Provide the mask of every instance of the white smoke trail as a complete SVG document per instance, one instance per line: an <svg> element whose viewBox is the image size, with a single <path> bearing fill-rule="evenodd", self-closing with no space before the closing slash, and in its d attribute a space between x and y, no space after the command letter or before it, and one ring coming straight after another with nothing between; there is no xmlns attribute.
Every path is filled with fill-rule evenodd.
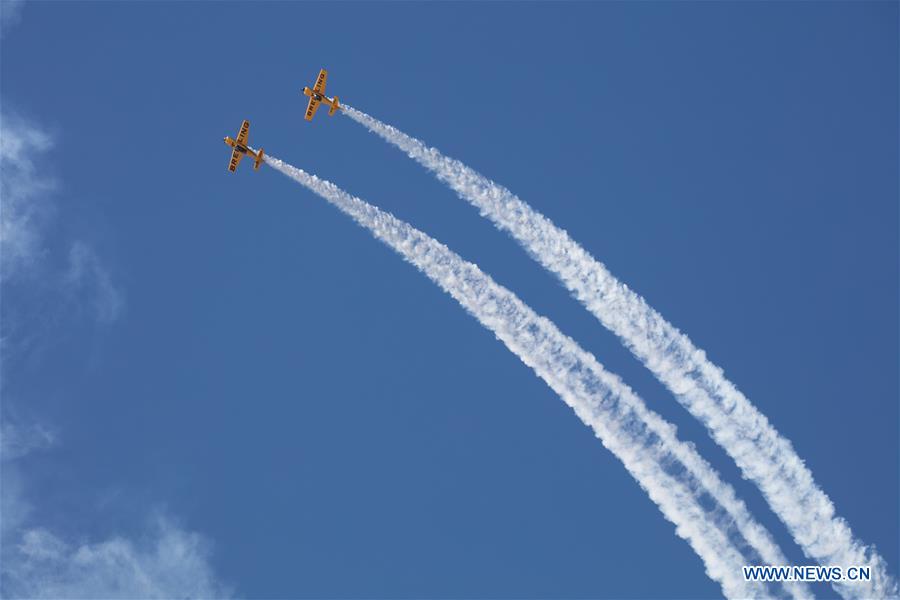
<svg viewBox="0 0 900 600"><path fill-rule="evenodd" d="M731 597L755 597L768 595L763 587L743 581L742 567L750 556L742 554L734 544L750 545L751 554L768 564L786 564L784 557L766 530L751 518L744 504L692 447L676 438L675 428L645 406L633 391L546 319L537 315L513 294L440 243L406 223L316 177L270 156L267 164L310 189L361 224L445 290L554 389L587 425L591 426L604 445L618 457L667 518L676 525L677 535L686 539L705 564L707 574L722 585L724 593ZM796 597L809 597L809 590L801 585L788 585L787 590ZM708 495L719 505L714 511L704 510L699 499Z"/></svg>
<svg viewBox="0 0 900 600"><path fill-rule="evenodd" d="M846 520L836 515L832 502L818 486L788 440L781 436L758 410L690 340L611 273L563 231L508 190L456 160L443 156L438 150L345 104L342 112L393 145L433 173L499 227L514 237L538 263L558 276L574 296L632 351L676 397L685 408L705 425L716 442L726 450L744 474L760 488L774 512L781 518L805 553L822 565L869 565L872 569L872 580L868 585L860 582L833 585L842 596L866 598L898 596L898 588L878 552L855 539Z"/></svg>

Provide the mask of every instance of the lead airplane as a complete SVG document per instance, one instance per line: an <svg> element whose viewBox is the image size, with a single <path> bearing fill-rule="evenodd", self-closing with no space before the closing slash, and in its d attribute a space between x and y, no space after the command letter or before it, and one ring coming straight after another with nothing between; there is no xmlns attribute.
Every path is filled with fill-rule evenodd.
<svg viewBox="0 0 900 600"><path fill-rule="evenodd" d="M264 151L261 149L255 152L248 146L249 121L244 120L238 133L236 141L227 135L224 139L224 143L233 148L230 162L228 170L234 172L243 157L248 154L255 158L254 165L254 170L258 170L260 165L264 159Z"/></svg>
<svg viewBox="0 0 900 600"><path fill-rule="evenodd" d="M306 121L311 121L321 103L331 106L328 115L331 116L340 108L339 100L337 96L332 99L324 95L325 91L327 76L327 70L321 69L312 90L308 87L303 87L303 93L310 98L305 115Z"/></svg>

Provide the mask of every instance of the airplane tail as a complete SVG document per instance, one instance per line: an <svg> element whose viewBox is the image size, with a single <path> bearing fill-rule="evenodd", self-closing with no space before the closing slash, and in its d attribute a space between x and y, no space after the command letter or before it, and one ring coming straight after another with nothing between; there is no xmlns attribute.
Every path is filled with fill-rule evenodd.
<svg viewBox="0 0 900 600"><path fill-rule="evenodd" d="M254 170L258 170L260 165L264 160L264 151L261 147L257 153L256 158L254 164Z"/></svg>
<svg viewBox="0 0 900 600"><path fill-rule="evenodd" d="M339 100L338 96L334 96L333 101L332 103L328 114L331 116L340 108Z"/></svg>

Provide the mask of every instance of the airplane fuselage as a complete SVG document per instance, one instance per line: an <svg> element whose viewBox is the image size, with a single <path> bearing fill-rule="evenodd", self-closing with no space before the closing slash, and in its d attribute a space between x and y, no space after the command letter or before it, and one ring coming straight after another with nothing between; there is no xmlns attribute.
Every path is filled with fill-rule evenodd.
<svg viewBox="0 0 900 600"><path fill-rule="evenodd" d="M264 154L263 149L255 150L244 143L240 143L235 139L227 135L224 139L224 143L233 149L229 170L234 172L243 156L251 156L254 160L254 170L257 170L264 159ZM245 122L248 128L249 123ZM240 133L238 138L242 137Z"/></svg>
<svg viewBox="0 0 900 600"><path fill-rule="evenodd" d="M303 86L302 93L309 97L305 113L305 119L311 122L320 104L329 107L328 113L330 117L336 113L341 107L338 96L331 97L325 96L327 77L327 70L321 69L313 88Z"/></svg>
<svg viewBox="0 0 900 600"><path fill-rule="evenodd" d="M303 92L306 95L317 101L333 106L334 100L309 88L310 87L304 87Z"/></svg>
<svg viewBox="0 0 900 600"><path fill-rule="evenodd" d="M242 154L248 154L249 150L246 146L237 143L235 140L228 136L224 137L224 143L229 146L233 148L237 151Z"/></svg>

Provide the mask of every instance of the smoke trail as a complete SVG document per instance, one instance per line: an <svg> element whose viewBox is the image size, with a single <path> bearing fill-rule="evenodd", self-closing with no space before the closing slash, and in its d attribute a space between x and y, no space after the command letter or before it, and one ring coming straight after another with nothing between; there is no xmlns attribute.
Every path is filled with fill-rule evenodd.
<svg viewBox="0 0 900 600"><path fill-rule="evenodd" d="M682 405L705 425L716 442L733 458L746 478L753 480L807 555L822 565L871 565L873 577L869 585L857 582L833 585L843 597L870 597L898 596L897 584L889 574L885 563L873 548L856 541L846 521L836 515L832 502L818 486L790 443L776 431L766 418L690 340L574 241L568 234L505 188L493 182L458 161L444 156L436 149L345 104L343 112L426 167L497 226L514 237L541 266L557 275L573 295L632 351L676 397Z"/></svg>
<svg viewBox="0 0 900 600"><path fill-rule="evenodd" d="M724 593L731 597L767 596L765 588L743 581L741 567L748 559L734 544L750 545L750 553L771 564L786 564L783 555L766 530L752 519L745 506L691 446L676 439L675 428L647 408L634 392L546 319L537 315L513 294L440 243L402 221L320 179L270 156L267 164L318 194L371 232L444 289L534 371L591 427L606 447L618 457L667 518L676 525L676 534L686 539L705 564L707 574L722 585ZM711 496L719 506L714 511L704 510L699 500ZM806 586L790 585L788 589L796 597L809 597Z"/></svg>

